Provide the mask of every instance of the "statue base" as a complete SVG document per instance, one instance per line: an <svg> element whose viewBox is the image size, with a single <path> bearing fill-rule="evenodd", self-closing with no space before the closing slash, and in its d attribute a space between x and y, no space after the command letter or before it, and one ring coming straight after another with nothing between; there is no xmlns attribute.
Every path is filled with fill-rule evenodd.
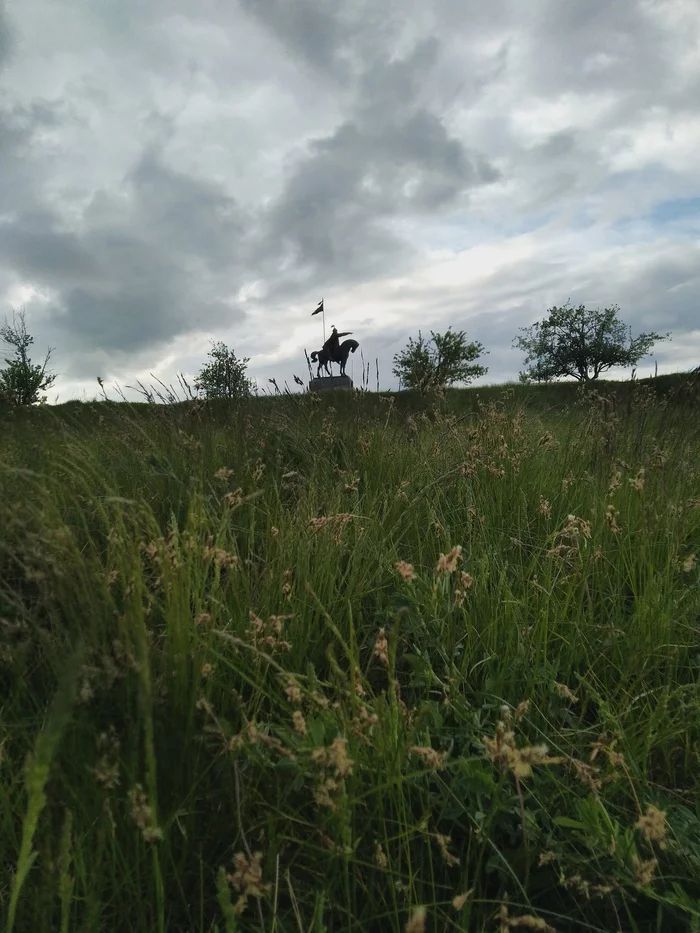
<svg viewBox="0 0 700 933"><path fill-rule="evenodd" d="M308 388L310 392L315 392L327 390L344 389L353 389L353 383L349 376L327 376L310 379Z"/></svg>

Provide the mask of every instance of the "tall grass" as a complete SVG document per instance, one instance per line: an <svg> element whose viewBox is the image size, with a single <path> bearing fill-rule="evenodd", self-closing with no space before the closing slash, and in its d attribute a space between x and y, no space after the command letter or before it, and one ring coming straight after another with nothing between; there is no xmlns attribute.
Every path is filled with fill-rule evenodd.
<svg viewBox="0 0 700 933"><path fill-rule="evenodd" d="M364 395L255 399L245 405L124 406L106 402L17 415L0 432L0 919L6 931L264 931L700 930L700 653L700 428L695 401L683 396L657 398L643 385L617 401L608 394L563 399L512 389L434 399Z"/></svg>

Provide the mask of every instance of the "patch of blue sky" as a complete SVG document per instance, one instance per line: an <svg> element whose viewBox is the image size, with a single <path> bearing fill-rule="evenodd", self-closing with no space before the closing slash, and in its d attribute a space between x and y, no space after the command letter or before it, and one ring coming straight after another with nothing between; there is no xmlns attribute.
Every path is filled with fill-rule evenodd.
<svg viewBox="0 0 700 933"><path fill-rule="evenodd" d="M639 171L622 171L611 174L596 192L597 197L605 199L607 194L619 217L608 225L610 230L626 234L633 230L639 235L652 237L658 235L659 230L673 226L680 232L697 233L700 226L700 197L689 190L688 182L663 165L650 165Z"/></svg>
<svg viewBox="0 0 700 933"><path fill-rule="evenodd" d="M482 216L474 217L465 212L439 222L417 222L410 225L401 225L400 234L413 245L423 249L434 250L447 250L458 252L496 240L508 239L527 234L544 227L552 220L556 212L551 212L533 214L517 218L489 218Z"/></svg>
<svg viewBox="0 0 700 933"><path fill-rule="evenodd" d="M648 210L635 216L621 218L610 225L611 230L624 235L634 234L636 240L652 240L660 234L671 234L696 238L700 232L700 198L677 198L658 201Z"/></svg>
<svg viewBox="0 0 700 933"><path fill-rule="evenodd" d="M679 198L662 201L656 204L648 216L651 223L658 226L678 223L691 226L696 231L700 229L700 197L691 197L687 198Z"/></svg>

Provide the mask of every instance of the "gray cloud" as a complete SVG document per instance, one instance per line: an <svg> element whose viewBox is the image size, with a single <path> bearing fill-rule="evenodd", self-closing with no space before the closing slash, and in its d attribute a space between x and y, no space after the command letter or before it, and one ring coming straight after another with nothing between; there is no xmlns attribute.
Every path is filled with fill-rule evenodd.
<svg viewBox="0 0 700 933"><path fill-rule="evenodd" d="M77 375L89 349L106 356L151 352L179 334L216 327L243 317L242 311L227 301L232 286L227 270L245 265L246 216L220 185L177 172L165 164L163 152L152 146L143 153L113 192L98 191L83 210L80 223L72 227L58 210L45 207L18 211L0 227L0 261L26 281L37 282L54 294L55 319L47 331L56 342L67 342L82 354L67 370ZM28 128L17 135L18 155L31 134ZM39 107L40 115L52 112Z"/></svg>
<svg viewBox="0 0 700 933"><path fill-rule="evenodd" d="M13 39L8 17L5 11L5 4L4 0L0 0L0 72L8 62L13 48Z"/></svg>
<svg viewBox="0 0 700 933"><path fill-rule="evenodd" d="M482 154L469 151L461 141L451 136L438 116L416 101L420 84L436 61L438 42L432 38L419 43L407 58L371 65L359 86L359 96L352 117L339 125L331 135L313 141L305 158L296 166L279 200L271 206L263 223L263 241L281 243L289 264L296 270L306 270L303 286L311 276L344 284L400 270L416 258L414 250L391 229L392 220L406 216L430 215L454 209L471 188L497 181L499 173ZM281 275L274 294L293 287L298 271L290 279Z"/></svg>

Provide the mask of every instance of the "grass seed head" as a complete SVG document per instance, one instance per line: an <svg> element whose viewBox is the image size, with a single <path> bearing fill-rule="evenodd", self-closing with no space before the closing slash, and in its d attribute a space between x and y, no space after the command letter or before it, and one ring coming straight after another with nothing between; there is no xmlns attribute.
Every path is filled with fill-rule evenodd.
<svg viewBox="0 0 700 933"><path fill-rule="evenodd" d="M644 490L645 484L645 471L643 467L640 467L635 477L629 479L628 481L631 487L636 491L640 493Z"/></svg>
<svg viewBox="0 0 700 933"><path fill-rule="evenodd" d="M302 700L302 693L301 688L296 678L291 674L287 676L287 684L285 690L287 698L291 703L300 704Z"/></svg>
<svg viewBox="0 0 700 933"><path fill-rule="evenodd" d="M303 736L306 735L307 730L306 726L306 722L303 715L301 711L297 710L293 712L292 717L294 728L297 733Z"/></svg>
<svg viewBox="0 0 700 933"><path fill-rule="evenodd" d="M619 514L618 510L611 504L606 505L605 522L607 526L614 534L620 533L620 526L618 525L617 518Z"/></svg>
<svg viewBox="0 0 700 933"><path fill-rule="evenodd" d="M650 843L656 842L660 849L664 849L666 845L667 828L666 813L652 805L648 805L645 814L641 816L635 825L635 828L639 829Z"/></svg>
<svg viewBox="0 0 700 933"><path fill-rule="evenodd" d="M344 778L352 773L354 762L349 756L347 752L347 739L340 737L336 737L329 747L317 748L312 753L312 760L323 770L334 770L336 778Z"/></svg>
<svg viewBox="0 0 700 933"><path fill-rule="evenodd" d="M434 836L436 842L440 850L443 859L448 866L452 867L460 865L460 859L449 852L449 846L451 843L451 837L436 833Z"/></svg>
<svg viewBox="0 0 700 933"><path fill-rule="evenodd" d="M405 582L410 582L416 578L413 565L405 561L398 561L395 565L396 570Z"/></svg>
<svg viewBox="0 0 700 933"><path fill-rule="evenodd" d="M452 575L457 569L457 563L461 558L462 548L459 544L452 548L448 554L440 554L437 566L437 574L443 574L447 573Z"/></svg>
<svg viewBox="0 0 700 933"><path fill-rule="evenodd" d="M446 757L446 753L441 753L429 746L424 747L420 746L413 746L409 749L409 753L422 758L430 769L439 770L445 767Z"/></svg>
<svg viewBox="0 0 700 933"><path fill-rule="evenodd" d="M558 695L572 703L578 703L579 699L570 689L566 684L555 682L554 687L555 691Z"/></svg>
<svg viewBox="0 0 700 933"><path fill-rule="evenodd" d="M452 901L452 905L453 909L457 911L461 911L464 906L471 896L473 892L473 889L471 889L466 892L462 894L455 896Z"/></svg>
<svg viewBox="0 0 700 933"><path fill-rule="evenodd" d="M425 933L427 920L427 907L421 906L413 909L411 915L404 928L405 933Z"/></svg>
<svg viewBox="0 0 700 933"><path fill-rule="evenodd" d="M249 858L244 853L240 852L234 856L234 872L226 877L229 882L240 895L234 910L239 914L244 911L249 897L260 899L269 892L271 885L262 883L262 852L257 852Z"/></svg>
<svg viewBox="0 0 700 933"><path fill-rule="evenodd" d="M129 793L132 820L140 830L145 841L149 843L160 841L163 839L163 834L161 829L156 825L151 807L141 785L137 783Z"/></svg>
<svg viewBox="0 0 700 933"><path fill-rule="evenodd" d="M389 648L385 630L382 626L379 631L376 638L373 652L383 666L387 668L389 667Z"/></svg>
<svg viewBox="0 0 700 933"><path fill-rule="evenodd" d="M656 875L656 871L658 864L657 858L653 858L646 860L641 860L636 855L632 857L632 864L635 881L637 885L644 887L648 887L653 881Z"/></svg>

